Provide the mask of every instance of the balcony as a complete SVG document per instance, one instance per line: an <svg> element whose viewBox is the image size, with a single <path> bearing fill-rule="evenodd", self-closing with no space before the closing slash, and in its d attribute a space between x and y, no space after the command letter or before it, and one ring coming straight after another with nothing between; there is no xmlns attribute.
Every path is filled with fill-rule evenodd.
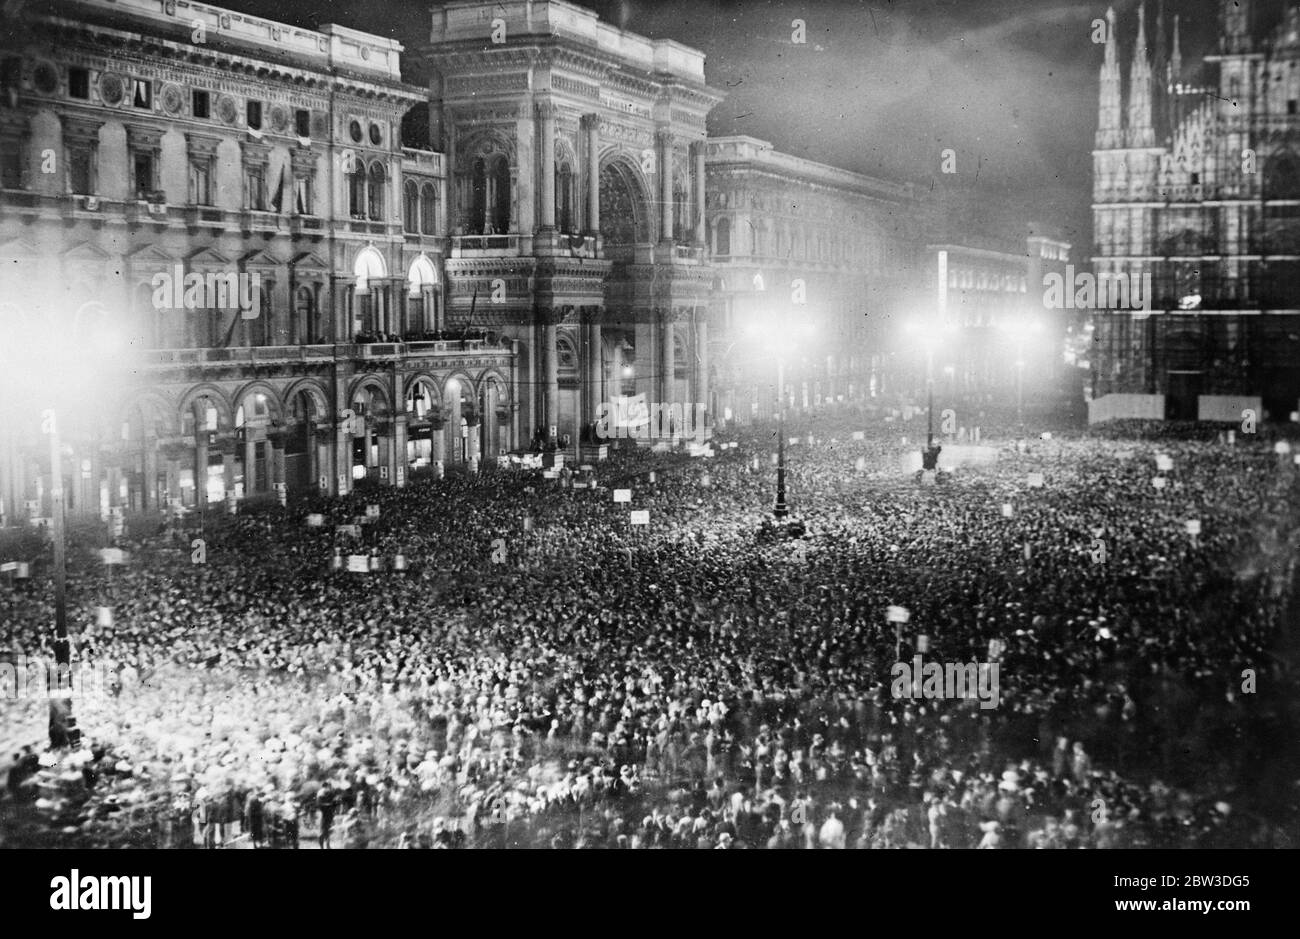
<svg viewBox="0 0 1300 939"><path fill-rule="evenodd" d="M165 199L165 194L158 192L141 193L137 200L127 203L126 214L128 222L137 225L144 223L152 223L160 225L166 225L170 216L169 208Z"/></svg>
<svg viewBox="0 0 1300 939"><path fill-rule="evenodd" d="M324 237L323 222L320 217L312 215L292 215L289 220L289 230L293 235L310 237L314 241L319 241Z"/></svg>
<svg viewBox="0 0 1300 939"><path fill-rule="evenodd" d="M466 235L452 236L451 258L500 257L520 256L521 252L520 246L521 236L515 233L500 235Z"/></svg>
<svg viewBox="0 0 1300 939"><path fill-rule="evenodd" d="M245 209L240 214L241 230L247 234L256 232L275 233L281 230L282 219L279 214L262 210Z"/></svg>
<svg viewBox="0 0 1300 939"><path fill-rule="evenodd" d="M374 235L387 235L389 232L389 227L387 223L380 221L372 221L354 218L348 221L348 230L354 233Z"/></svg>
<svg viewBox="0 0 1300 939"><path fill-rule="evenodd" d="M222 209L209 206L192 205L184 208L183 217L187 226L191 228L213 228L224 229L227 225L227 213Z"/></svg>
<svg viewBox="0 0 1300 939"><path fill-rule="evenodd" d="M320 363L336 360L378 360L414 356L449 355L470 352L503 354L509 352L507 348L485 339L451 339L379 343L359 342L334 344L280 345L245 347L162 349L149 350L144 353L145 364L151 366L197 366L213 364L269 364Z"/></svg>

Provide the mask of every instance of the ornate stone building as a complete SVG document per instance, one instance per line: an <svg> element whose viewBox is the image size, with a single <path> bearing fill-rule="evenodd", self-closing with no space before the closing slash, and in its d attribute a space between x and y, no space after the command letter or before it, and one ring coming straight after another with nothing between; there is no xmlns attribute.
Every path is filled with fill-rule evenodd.
<svg viewBox="0 0 1300 939"><path fill-rule="evenodd" d="M1118 392L1164 396L1166 417L1197 418L1199 398L1212 395L1258 397L1274 419L1285 420L1300 398L1300 78L1300 7L1257 0L1221 0L1219 49L1199 63L1183 63L1177 18L1169 36L1163 7L1156 14L1153 31L1142 6L1134 22L1121 29L1113 10L1100 73L1100 108L1094 160L1094 269L1097 275L1151 276L1151 312L1102 312L1095 319L1092 383L1096 397ZM1126 44L1129 63L1126 86L1120 70Z"/></svg>
<svg viewBox="0 0 1300 939"><path fill-rule="evenodd" d="M707 144L707 230L718 286L713 314L726 341L717 351L716 412L722 418L744 421L771 413L777 377L768 339L775 330L783 351L787 402L793 407L818 407L868 396L886 386L891 332L917 287L929 209L911 185L873 178L775 151L770 143L750 137L711 138ZM757 337L746 331L750 323L761 326Z"/></svg>
<svg viewBox="0 0 1300 939"><path fill-rule="evenodd" d="M704 244L704 117L722 96L705 83L703 54L669 40L651 41L602 22L590 11L556 0L451 3L434 9L428 60L434 74L430 123L448 161L450 247L446 267L450 324L496 329L513 339L517 358L521 439L592 438L599 404L623 393L644 393L650 402L708 402L707 308L712 279Z"/></svg>
<svg viewBox="0 0 1300 939"><path fill-rule="evenodd" d="M43 513L50 459L37 429L42 408L58 408L71 513L154 509L174 500L185 506L311 490L346 493L360 477L400 486L414 468L491 455L514 444L515 382L510 344L488 339L447 340L443 291L447 169L442 154L402 146L403 117L428 105L425 90L400 81L398 42L336 26L311 31L184 0L58 0L8 10L0 44L0 324L8 357L0 406L0 504L8 521ZM192 279L247 288L258 312L249 318L226 297L170 289ZM111 345L91 351L97 336Z"/></svg>

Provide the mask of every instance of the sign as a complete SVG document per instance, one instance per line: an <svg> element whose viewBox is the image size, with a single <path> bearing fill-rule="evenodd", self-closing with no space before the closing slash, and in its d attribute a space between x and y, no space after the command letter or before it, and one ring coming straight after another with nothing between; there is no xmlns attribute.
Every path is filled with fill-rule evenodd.
<svg viewBox="0 0 1300 939"><path fill-rule="evenodd" d="M559 476L559 471L552 469L548 469L543 471L543 478L548 479L557 479Z"/></svg>
<svg viewBox="0 0 1300 939"><path fill-rule="evenodd" d="M380 506L376 504L368 504L366 508L366 518L376 518L380 517Z"/></svg>
<svg viewBox="0 0 1300 939"><path fill-rule="evenodd" d="M1044 485L1044 474L1040 472L1028 473L1028 484L1030 488L1042 488Z"/></svg>
<svg viewBox="0 0 1300 939"><path fill-rule="evenodd" d="M534 527L534 522L532 516L525 516L523 519L523 531L532 531Z"/></svg>
<svg viewBox="0 0 1300 939"><path fill-rule="evenodd" d="M28 562L18 562L15 574L17 579L28 579L30 576L30 566Z"/></svg>
<svg viewBox="0 0 1300 939"><path fill-rule="evenodd" d="M637 510L630 513L630 520L632 525L649 525L649 510Z"/></svg>
<svg viewBox="0 0 1300 939"><path fill-rule="evenodd" d="M308 527L314 527L316 528L323 527L324 523L324 518L323 514L317 513L311 513L307 515L306 523Z"/></svg>
<svg viewBox="0 0 1300 939"><path fill-rule="evenodd" d="M855 462L855 469L859 472L865 471L866 466L866 462L864 457L858 457Z"/></svg>
<svg viewBox="0 0 1300 939"><path fill-rule="evenodd" d="M349 535L353 537L359 537L361 533L360 527L354 524L344 524L336 527L336 532L341 535Z"/></svg>
<svg viewBox="0 0 1300 939"><path fill-rule="evenodd" d="M125 561L125 554L123 550L118 548L103 548L100 552L104 564L109 565L122 565Z"/></svg>
<svg viewBox="0 0 1300 939"><path fill-rule="evenodd" d="M0 573L4 573L15 572L18 567L18 562L10 562L0 563Z"/></svg>
<svg viewBox="0 0 1300 939"><path fill-rule="evenodd" d="M613 499L614 503L630 503L632 494L630 489L617 489L613 491Z"/></svg>
<svg viewBox="0 0 1300 939"><path fill-rule="evenodd" d="M328 479L326 475L320 476L318 481L319 489L323 492L328 492Z"/></svg>
<svg viewBox="0 0 1300 939"><path fill-rule="evenodd" d="M408 568L406 556L402 554L398 554L394 556L393 565L393 571L406 571Z"/></svg>
<svg viewBox="0 0 1300 939"><path fill-rule="evenodd" d="M1201 526L1201 522L1198 518L1194 520L1187 520L1185 523L1188 534L1195 536L1200 534L1202 530Z"/></svg>
<svg viewBox="0 0 1300 939"><path fill-rule="evenodd" d="M910 612L908 608L895 605L891 605L887 607L887 622L896 623L908 623L910 620Z"/></svg>
<svg viewBox="0 0 1300 939"><path fill-rule="evenodd" d="M112 627L114 622L113 612L111 608L104 606L98 606L96 609L96 625L99 627Z"/></svg>
<svg viewBox="0 0 1300 939"><path fill-rule="evenodd" d="M1001 506L1001 515L1005 518L1012 518L1014 513L1012 503L1003 503Z"/></svg>
<svg viewBox="0 0 1300 939"><path fill-rule="evenodd" d="M929 639L928 635L922 634L917 636L916 648L917 652L924 654L929 652Z"/></svg>
<svg viewBox="0 0 1300 939"><path fill-rule="evenodd" d="M862 431L857 431L852 433L852 440L856 441L860 441L865 440L865 433Z"/></svg>
<svg viewBox="0 0 1300 939"><path fill-rule="evenodd" d="M1164 477L1153 477L1152 483L1154 488L1158 490L1162 490L1166 488L1166 481Z"/></svg>
<svg viewBox="0 0 1300 939"><path fill-rule="evenodd" d="M370 558L366 555L349 555L347 561L347 571L355 573L367 573L370 569L369 564Z"/></svg>
<svg viewBox="0 0 1300 939"><path fill-rule="evenodd" d="M1161 472L1168 472L1173 470L1173 461L1168 455L1162 454L1156 455L1156 463L1157 469Z"/></svg>

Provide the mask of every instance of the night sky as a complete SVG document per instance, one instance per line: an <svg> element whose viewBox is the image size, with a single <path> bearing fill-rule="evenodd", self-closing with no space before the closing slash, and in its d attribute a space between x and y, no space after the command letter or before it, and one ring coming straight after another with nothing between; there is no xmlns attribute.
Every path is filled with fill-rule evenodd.
<svg viewBox="0 0 1300 939"><path fill-rule="evenodd" d="M746 134L768 140L783 151L865 173L913 180L925 185L975 187L984 203L1022 218L1055 226L1076 245L1075 257L1089 254L1092 136L1096 126L1097 76L1103 49L1090 41L1091 21L1105 14L1105 0L769 0L590 0L581 3L609 22L653 38L671 38L704 51L708 82L729 94L710 116L710 135ZM408 47L403 74L409 82L424 83L424 71L414 51L428 40L428 2L408 0L224 0L223 6L309 27L334 22L398 39ZM1212 0L1164 0L1171 33L1173 13L1181 14L1184 61L1193 60L1217 37L1217 3ZM1138 0L1115 2L1125 74L1131 57ZM939 174L940 152L949 146L957 153L957 176ZM806 21L807 43L791 44L791 20ZM1154 40L1155 0L1148 0L1148 37Z"/></svg>

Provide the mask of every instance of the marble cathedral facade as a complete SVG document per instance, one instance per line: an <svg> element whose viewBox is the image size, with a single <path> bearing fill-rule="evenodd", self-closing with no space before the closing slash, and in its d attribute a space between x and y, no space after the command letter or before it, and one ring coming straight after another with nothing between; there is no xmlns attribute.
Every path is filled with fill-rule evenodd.
<svg viewBox="0 0 1300 939"><path fill-rule="evenodd" d="M1255 396L1274 420L1287 420L1300 398L1300 93L1300 6L1254 0L1222 0L1218 48L1197 64L1182 60L1179 20L1167 21L1162 4L1151 23L1145 5L1123 26L1110 10L1101 73L1099 119L1094 152L1094 271L1098 277L1127 274L1130 284L1150 277L1150 310L1106 310L1096 313L1091 383L1094 398L1117 392L1164 396L1166 418L1196 419L1200 396ZM1127 57L1127 82L1121 71Z"/></svg>

